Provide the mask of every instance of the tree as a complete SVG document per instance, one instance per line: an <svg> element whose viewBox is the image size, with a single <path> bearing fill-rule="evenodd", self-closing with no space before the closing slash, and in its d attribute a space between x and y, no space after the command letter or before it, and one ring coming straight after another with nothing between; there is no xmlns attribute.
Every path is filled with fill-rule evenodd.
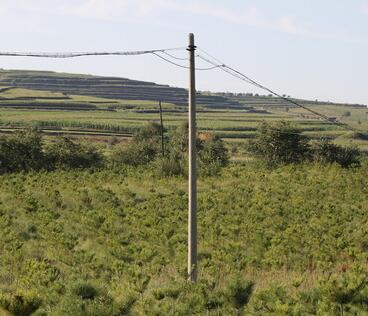
<svg viewBox="0 0 368 316"><path fill-rule="evenodd" d="M268 123L264 122L260 125L255 139L250 141L248 147L249 151L259 157L269 166L274 166L282 164L298 163L309 157L310 153L310 149L307 138L302 135L300 130L294 127L285 121L274 123Z"/></svg>
<svg viewBox="0 0 368 316"><path fill-rule="evenodd" d="M226 166L229 162L229 158L228 151L223 141L218 137L210 133L207 138L201 141L200 149L198 154L199 158L199 163L202 173L206 175L214 175L218 174L222 167Z"/></svg>
<svg viewBox="0 0 368 316"><path fill-rule="evenodd" d="M121 147L116 147L111 154L110 161L112 165L119 165L123 164L135 166L142 165L146 164L154 160L157 156L161 149L161 127L159 124L152 122L142 128L136 133L131 141L127 146Z"/></svg>
<svg viewBox="0 0 368 316"><path fill-rule="evenodd" d="M343 168L347 168L351 166L356 166L360 164L360 153L359 149L352 147L342 147L338 145L331 143L331 141L327 139L322 139L322 140L315 142L312 146L313 159L317 162L328 163L336 163L343 167Z"/></svg>
<svg viewBox="0 0 368 316"><path fill-rule="evenodd" d="M241 315L241 313L244 308L248 303L253 292L254 286L254 282L242 280L244 279L240 277L236 277L231 280L227 287L226 294L229 302L233 308L237 311L237 315Z"/></svg>
<svg viewBox="0 0 368 316"><path fill-rule="evenodd" d="M74 168L87 168L96 166L100 166L103 160L102 155L94 147L82 144L74 143L70 138L66 137L58 137L54 143L46 147L45 153L49 164L49 168L67 168L65 169Z"/></svg>
<svg viewBox="0 0 368 316"><path fill-rule="evenodd" d="M31 129L17 132L13 135L0 138L0 172L12 172L23 171L38 170L44 167L45 157L42 148L42 139L40 133L36 129Z"/></svg>

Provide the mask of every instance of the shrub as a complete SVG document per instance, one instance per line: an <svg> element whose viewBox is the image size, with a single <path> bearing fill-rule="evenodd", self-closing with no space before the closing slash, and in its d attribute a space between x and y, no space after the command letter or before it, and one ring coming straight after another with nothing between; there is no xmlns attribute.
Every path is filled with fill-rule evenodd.
<svg viewBox="0 0 368 316"><path fill-rule="evenodd" d="M82 168L97 167L102 164L103 158L101 154L97 151L95 147L83 144L74 143L70 138L66 137L59 137L54 143L50 145L46 148L45 153L47 157L50 168L63 168L67 169L78 168Z"/></svg>
<svg viewBox="0 0 368 316"><path fill-rule="evenodd" d="M146 142L139 142L137 143L133 141L125 147L120 146L115 148L112 152L110 158L110 162L112 166L118 166L122 164L134 166L143 165L147 164L155 158L157 154L157 150L151 146Z"/></svg>
<svg viewBox="0 0 368 316"><path fill-rule="evenodd" d="M256 315L294 315L293 310L296 304L295 300L288 296L284 288L276 285L270 285L269 287L257 292L252 300L252 312Z"/></svg>
<svg viewBox="0 0 368 316"><path fill-rule="evenodd" d="M86 283L78 283L80 284L76 284L73 289L73 293L78 296L83 300L91 300L95 299L98 295L98 291L95 287L90 284Z"/></svg>
<svg viewBox="0 0 368 316"><path fill-rule="evenodd" d="M150 123L138 131L134 136L132 140L128 145L124 147L121 146L114 149L110 157L110 162L112 166L117 166L123 164L135 166L144 165L154 160L161 150L161 127L156 123Z"/></svg>
<svg viewBox="0 0 368 316"><path fill-rule="evenodd" d="M32 314L39 308L41 304L41 300L37 297L30 294L23 294L19 293L13 294L0 294L0 306L7 311L16 316L27 316Z"/></svg>
<svg viewBox="0 0 368 316"><path fill-rule="evenodd" d="M312 149L313 155L313 159L318 162L329 163L336 163L345 168L356 165L360 165L360 151L356 148L352 148L342 147L338 145L332 143L328 140L324 139L313 144Z"/></svg>
<svg viewBox="0 0 368 316"><path fill-rule="evenodd" d="M161 125L152 121L138 131L134 136L134 140L137 141L146 141L154 143L159 143L161 139Z"/></svg>
<svg viewBox="0 0 368 316"><path fill-rule="evenodd" d="M42 140L40 134L37 130L32 129L18 132L13 135L0 138L0 172L12 172L23 171L38 170L43 168L45 160L42 148Z"/></svg>
<svg viewBox="0 0 368 316"><path fill-rule="evenodd" d="M226 291L226 295L231 306L237 311L237 315L240 315L241 312L248 303L253 292L254 287L254 283L250 281L246 281L240 277L234 277L230 282L227 287Z"/></svg>
<svg viewBox="0 0 368 316"><path fill-rule="evenodd" d="M199 168L201 173L204 175L217 175L221 168L227 165L229 160L228 151L223 142L220 138L210 133L206 133L197 138L196 144ZM167 146L168 150L165 159L161 161L161 170L163 175L186 175L188 155L188 124L186 123L177 128L169 137L169 141Z"/></svg>
<svg viewBox="0 0 368 316"><path fill-rule="evenodd" d="M185 175L187 172L185 166L186 168L186 164L184 161L180 160L170 159L170 157L163 157L165 158L160 158L155 161L153 165L153 167L155 171L158 175L165 176L172 176Z"/></svg>
<svg viewBox="0 0 368 316"><path fill-rule="evenodd" d="M337 314L344 315L346 310L356 311L357 314L365 314L362 309L367 309L367 295L363 291L368 289L368 274L359 268L353 267L352 271L331 275L326 279L321 282L321 291L322 297L328 309L335 312Z"/></svg>
<svg viewBox="0 0 368 316"><path fill-rule="evenodd" d="M258 133L255 139L249 142L248 150L259 157L269 166L274 166L282 164L298 163L309 157L310 151L307 138L302 135L300 130L283 121L271 124L263 122L258 129Z"/></svg>
<svg viewBox="0 0 368 316"><path fill-rule="evenodd" d="M227 165L229 161L228 151L223 141L218 137L211 134L204 140L202 140L200 149L198 154L199 156L199 163L201 171L204 175L217 175L221 169L223 167Z"/></svg>

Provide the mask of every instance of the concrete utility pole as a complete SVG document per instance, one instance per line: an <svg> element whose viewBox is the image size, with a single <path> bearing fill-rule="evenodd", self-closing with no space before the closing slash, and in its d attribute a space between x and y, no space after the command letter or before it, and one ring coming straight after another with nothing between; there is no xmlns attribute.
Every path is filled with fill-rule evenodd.
<svg viewBox="0 0 368 316"><path fill-rule="evenodd" d="M197 280L197 186L196 163L196 101L195 78L195 51L196 47L194 44L194 34L190 33L189 36L189 45L187 49L189 52L189 67L190 71L189 94L189 110L188 108L189 116L189 182L188 225L188 280L194 282Z"/></svg>

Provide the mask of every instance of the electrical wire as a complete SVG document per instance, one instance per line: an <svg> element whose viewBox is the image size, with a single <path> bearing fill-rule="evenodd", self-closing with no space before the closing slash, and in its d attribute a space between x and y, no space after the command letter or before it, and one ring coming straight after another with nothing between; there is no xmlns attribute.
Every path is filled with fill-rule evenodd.
<svg viewBox="0 0 368 316"><path fill-rule="evenodd" d="M179 60L186 61L190 60L188 58L184 58L178 57L168 53L165 51L161 52L168 56L174 59Z"/></svg>
<svg viewBox="0 0 368 316"><path fill-rule="evenodd" d="M150 53L165 61L171 64L181 68L188 69L190 68L187 66L181 65L166 58L162 56L159 53L155 52ZM213 65L213 67L205 68L195 68L195 70L204 71L212 70L221 66L218 65Z"/></svg>
<svg viewBox="0 0 368 316"><path fill-rule="evenodd" d="M0 56L11 57L26 57L49 58L71 58L87 56L132 56L148 54L152 54L161 59L175 66L186 69L190 67L176 63L168 58L163 57L160 53L164 54L172 59L181 60L188 60L188 58L179 58L167 52L169 51L186 50L186 47L177 47L175 48L170 48L136 51L126 51L104 52L57 52L53 53L39 52L0 52ZM315 115L322 118L327 122L346 127L355 131L359 131L345 123L334 121L329 117L297 102L292 99L279 94L267 87L259 83L237 70L227 65L209 53L199 47L198 49L210 58L207 58L199 54L195 56L212 65L212 67L204 68L195 68L195 70L206 71L218 68L232 76L238 79L246 82L270 93L285 101L286 101L314 114Z"/></svg>
<svg viewBox="0 0 368 316"><path fill-rule="evenodd" d="M269 88L265 86L260 84L254 80L237 70L233 68L228 66L224 63L210 54L200 48L198 49L208 56L217 62L214 62L203 56L199 54L196 56L214 66L217 65L219 69L241 80L253 85L270 93L280 98L281 99L308 111L330 123L344 127L354 131L360 132L360 131L345 123L334 121L329 117L323 114L301 104L289 98L283 96L277 93Z"/></svg>
<svg viewBox="0 0 368 316"><path fill-rule="evenodd" d="M184 47L179 47L175 48L169 48L149 50L137 51L126 51L104 52L46 52L0 52L0 56L17 57L29 57L50 58L71 58L87 56L129 56L149 54L157 53L161 53L169 51L183 50L187 49Z"/></svg>
<svg viewBox="0 0 368 316"><path fill-rule="evenodd" d="M180 58L168 53L168 51L186 50L186 47L178 47L176 48L170 48L150 50L136 51L126 51L104 52L48 52L50 53L44 52L0 52L0 56L7 57L25 57L48 58L60 58L60 59L81 57L90 56L135 56L139 55L152 54L165 61L180 68L189 69L188 66L181 65L167 58L163 57L160 53L166 54L169 58L180 60L188 60L188 58ZM203 68L196 68L196 70L203 71L211 70L220 67L215 64L213 67Z"/></svg>

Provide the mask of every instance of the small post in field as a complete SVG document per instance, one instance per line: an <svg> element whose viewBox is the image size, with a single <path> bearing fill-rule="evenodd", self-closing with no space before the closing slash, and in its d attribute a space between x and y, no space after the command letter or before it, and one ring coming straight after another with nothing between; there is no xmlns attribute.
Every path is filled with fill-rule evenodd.
<svg viewBox="0 0 368 316"><path fill-rule="evenodd" d="M161 145L162 157L165 157L164 140L164 129L163 122L162 109L161 100L159 100L160 119L161 131Z"/></svg>

